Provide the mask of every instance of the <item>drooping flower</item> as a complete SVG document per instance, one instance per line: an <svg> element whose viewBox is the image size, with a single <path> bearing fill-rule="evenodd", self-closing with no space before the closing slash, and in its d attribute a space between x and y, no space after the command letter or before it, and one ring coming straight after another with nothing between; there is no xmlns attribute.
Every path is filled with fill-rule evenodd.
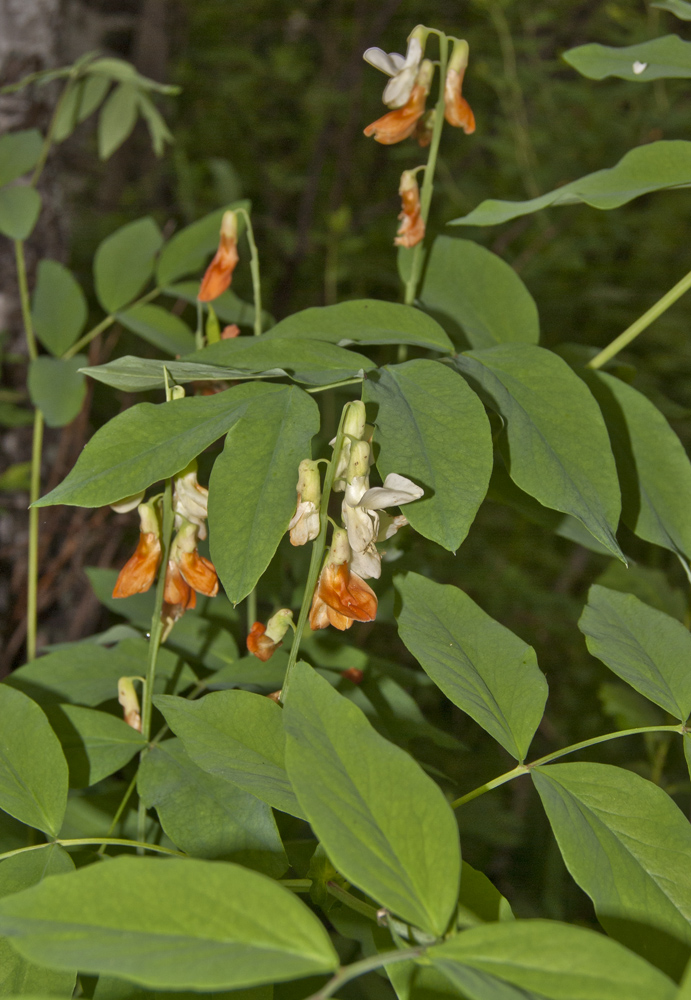
<svg viewBox="0 0 691 1000"><path fill-rule="evenodd" d="M462 95L462 87L464 75L468 64L469 47L465 40L456 40L448 66L445 82L444 98L445 102L445 119L452 126L462 128L467 135L475 132L475 119L471 108L467 101Z"/></svg>
<svg viewBox="0 0 691 1000"><path fill-rule="evenodd" d="M123 715L125 723L138 732L142 733L142 723L139 700L134 687L132 677L121 677L118 681L118 702L123 708Z"/></svg>
<svg viewBox="0 0 691 1000"><path fill-rule="evenodd" d="M377 47L369 47L363 55L364 60L390 77L383 94L383 103L393 109L401 108L407 103L414 85L422 57L427 31L423 26L417 26L409 36L406 57L396 52L388 53Z"/></svg>
<svg viewBox="0 0 691 1000"><path fill-rule="evenodd" d="M425 224L421 214L420 194L416 176L413 171L406 170L402 173L399 188L399 193L402 199L402 210L398 217L401 222L393 245L412 248L423 240L425 233Z"/></svg>
<svg viewBox="0 0 691 1000"><path fill-rule="evenodd" d="M319 534L320 526L321 483L317 462L305 458L299 465L299 476L297 486L297 509L289 524L291 545L300 546L316 539Z"/></svg>
<svg viewBox="0 0 691 1000"><path fill-rule="evenodd" d="M198 538L206 539L206 519L208 515L208 490L197 482L197 460L192 460L185 469L180 472L174 477L173 492L173 509L175 513L175 527L180 528L184 520L191 522L198 527Z"/></svg>
<svg viewBox="0 0 691 1000"><path fill-rule="evenodd" d="M290 628L293 618L292 611L288 609L281 609L270 618L266 626L258 621L252 625L246 641L248 651L262 661L267 661L281 644L286 632Z"/></svg>
<svg viewBox="0 0 691 1000"><path fill-rule="evenodd" d="M377 142L387 145L398 143L413 134L419 120L425 112L426 99L429 91L434 70L433 64L428 60L423 60L414 85L405 105L379 118L364 129L364 135L373 136Z"/></svg>
<svg viewBox="0 0 691 1000"><path fill-rule="evenodd" d="M379 511L391 506L399 506L420 498L424 491L407 478L393 473L386 477L384 486L369 488L369 474L370 444L362 440L351 447L351 460L347 474L347 484L342 505L342 515L352 552L351 568L364 578L378 578L381 574L381 556L375 545L380 533L380 518Z"/></svg>
<svg viewBox="0 0 691 1000"><path fill-rule="evenodd" d="M220 335L221 340L229 339L233 339L239 336L241 332L240 327L236 324L230 324L225 326Z"/></svg>
<svg viewBox="0 0 691 1000"><path fill-rule="evenodd" d="M231 284L233 272L239 260L237 248L237 214L233 211L226 211L223 215L217 252L205 272L197 298L202 302L210 302L219 297Z"/></svg>
<svg viewBox="0 0 691 1000"><path fill-rule="evenodd" d="M364 672L360 669L353 666L342 671L341 676L356 685L361 684L364 677Z"/></svg>
<svg viewBox="0 0 691 1000"><path fill-rule="evenodd" d="M155 507L155 500L139 505L138 510L140 518L140 536L135 552L119 573L112 595L115 598L123 598L147 591L155 579L162 555L159 520Z"/></svg>
<svg viewBox="0 0 691 1000"><path fill-rule="evenodd" d="M164 625L163 642L167 637L174 624L186 611L196 607L196 592L211 597L216 596L219 586L218 577L211 561L200 555L197 550L197 542L199 535L199 528L194 523L184 520L171 544L165 580L162 620Z"/></svg>
<svg viewBox="0 0 691 1000"><path fill-rule="evenodd" d="M353 621L365 622L375 620L377 608L377 596L364 580L350 569L351 550L346 530L338 528L334 530L331 548L317 585L311 607L309 618L312 630L325 628L330 624L342 631L351 628Z"/></svg>

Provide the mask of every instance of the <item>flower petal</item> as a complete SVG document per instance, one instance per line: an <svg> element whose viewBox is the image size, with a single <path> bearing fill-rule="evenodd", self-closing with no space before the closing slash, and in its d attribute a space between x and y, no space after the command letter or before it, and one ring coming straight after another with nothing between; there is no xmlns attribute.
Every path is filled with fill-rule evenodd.
<svg viewBox="0 0 691 1000"><path fill-rule="evenodd" d="M405 61L404 57L397 53L392 53L388 54L379 47L369 47L363 54L363 59L369 64L388 75L393 76L401 67Z"/></svg>
<svg viewBox="0 0 691 1000"><path fill-rule="evenodd" d="M424 494L424 490L407 478L391 472L385 479L383 487L372 487L362 497L357 506L375 510L379 510L391 506L399 506L421 498Z"/></svg>

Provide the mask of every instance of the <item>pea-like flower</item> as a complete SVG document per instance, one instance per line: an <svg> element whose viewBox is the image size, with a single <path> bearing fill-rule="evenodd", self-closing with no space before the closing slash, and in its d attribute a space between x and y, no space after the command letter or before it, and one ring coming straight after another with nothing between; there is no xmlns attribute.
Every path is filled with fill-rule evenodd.
<svg viewBox="0 0 691 1000"><path fill-rule="evenodd" d="M444 95L445 103L445 119L451 126L462 128L467 135L475 132L475 119L471 108L467 101L462 95L462 87L464 76L468 63L469 46L465 40L456 40L446 74Z"/></svg>
<svg viewBox="0 0 691 1000"><path fill-rule="evenodd" d="M350 567L351 551L346 530L338 528L334 530L331 548L318 582L312 602L309 618L311 630L325 629L330 624L342 631L349 629L354 621L365 622L375 620L377 608L377 595L362 578L352 571Z"/></svg>
<svg viewBox="0 0 691 1000"><path fill-rule="evenodd" d="M317 462L305 458L300 464L297 488L297 509L289 524L291 545L300 546L316 539L319 535L320 523L321 484Z"/></svg>
<svg viewBox="0 0 691 1000"><path fill-rule="evenodd" d="M237 214L233 211L226 211L223 215L217 252L205 272L197 298L202 302L209 302L214 300L227 290L231 283L233 272L239 260L237 248Z"/></svg>
<svg viewBox="0 0 691 1000"><path fill-rule="evenodd" d="M180 528L185 519L198 527L198 538L206 539L206 519L208 515L208 489L200 485L197 480L197 463L194 459L187 467L175 476L173 488L173 509L176 515L175 522L176 528Z"/></svg>
<svg viewBox="0 0 691 1000"><path fill-rule="evenodd" d="M286 633L291 626L293 619L293 615L291 609L281 609L272 616L266 625L258 621L252 625L246 641L248 651L262 661L268 661L278 647L282 645L282 641Z"/></svg>
<svg viewBox="0 0 691 1000"><path fill-rule="evenodd" d="M433 64L428 60L423 60L414 85L407 101L403 106L379 118L364 129L364 135L369 136L374 136L376 142L387 145L397 143L412 135L416 129L419 119L425 114L426 106L426 99L429 92L434 70Z"/></svg>
<svg viewBox="0 0 691 1000"><path fill-rule="evenodd" d="M166 571L162 617L164 624L163 639L167 638L174 623L187 611L196 607L196 592L211 597L216 596L219 588L218 576L211 561L200 555L197 550L198 526L185 520L172 541Z"/></svg>
<svg viewBox="0 0 691 1000"><path fill-rule="evenodd" d="M159 520L154 501L138 505L140 520L140 535L136 550L119 573L112 595L115 598L123 598L147 591L155 580L162 554Z"/></svg>
<svg viewBox="0 0 691 1000"><path fill-rule="evenodd" d="M363 55L364 60L390 77L383 94L383 103L393 109L401 108L407 103L414 85L422 58L427 32L422 26L418 26L410 33L406 57L396 52L387 53L379 47L369 47Z"/></svg>
<svg viewBox="0 0 691 1000"><path fill-rule="evenodd" d="M401 223L394 241L394 245L412 248L423 240L425 233L425 223L421 214L420 194L415 172L407 170L402 172L399 189L402 201L402 210L398 217Z"/></svg>

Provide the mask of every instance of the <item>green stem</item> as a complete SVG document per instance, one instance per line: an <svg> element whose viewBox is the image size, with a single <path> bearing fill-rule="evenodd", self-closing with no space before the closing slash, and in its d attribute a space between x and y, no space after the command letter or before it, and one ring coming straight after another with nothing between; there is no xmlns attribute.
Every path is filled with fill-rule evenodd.
<svg viewBox="0 0 691 1000"><path fill-rule="evenodd" d="M113 833L136 786L137 776L136 771L117 809L106 835L107 838ZM104 854L107 841L103 841L97 853L102 856Z"/></svg>
<svg viewBox="0 0 691 1000"><path fill-rule="evenodd" d="M298 657L300 645L320 572L325 545L328 522L328 506L336 469L343 441L343 426L349 403L345 405L341 415L331 460L328 466L324 481L320 509L320 531L317 539L313 542L310 565L304 595L292 645L282 689L281 700L283 703L287 697L291 675Z"/></svg>
<svg viewBox="0 0 691 1000"><path fill-rule="evenodd" d="M673 732L682 734L686 732L683 725L675 726L660 726L642 727L610 733L574 744L544 756L525 765L520 765L475 789L451 803L454 809L519 776L528 773L533 768L547 764L564 756L595 745L623 737L654 732Z"/></svg>
<svg viewBox="0 0 691 1000"><path fill-rule="evenodd" d="M23 322L29 357L32 361L38 357L38 351L33 326L31 312L23 240L14 240L15 257Z"/></svg>
<svg viewBox="0 0 691 1000"><path fill-rule="evenodd" d="M52 144L58 117L65 99L73 83L72 77L68 77L67 83L63 89L57 102L44 140L40 156L31 179L31 186L35 188L37 185L48 158Z"/></svg>
<svg viewBox="0 0 691 1000"><path fill-rule="evenodd" d="M362 901L353 896L336 883L329 881L326 886L328 893L356 912L376 922L378 913L377 909Z"/></svg>
<svg viewBox="0 0 691 1000"><path fill-rule="evenodd" d="M238 213L243 215L246 221L247 227L247 236L251 252L250 266L253 286L253 294L255 314L254 323L254 335L259 337L262 333L262 311L261 282L258 251L254 237L253 227L249 213L244 209L237 209Z"/></svg>
<svg viewBox="0 0 691 1000"><path fill-rule="evenodd" d="M101 321L81 338L61 356L64 359L68 359L76 355L81 349L89 344L94 338L107 329L118 320L117 315L110 314ZM149 292L133 303L128 308L130 309L147 303L158 296L161 292L161 289L157 287Z"/></svg>
<svg viewBox="0 0 691 1000"><path fill-rule="evenodd" d="M282 886L296 893L308 893L312 884L312 879L306 878L308 879L282 879L278 881Z"/></svg>
<svg viewBox="0 0 691 1000"><path fill-rule="evenodd" d="M628 345L683 295L687 291L691 288L691 270L649 309L589 362L587 367L597 370Z"/></svg>
<svg viewBox="0 0 691 1000"><path fill-rule="evenodd" d="M338 388L352 384L358 383L362 383L363 379L362 377L354 377L348 379L313 387L305 387L305 391L311 394L315 394L321 392L334 388Z"/></svg>
<svg viewBox="0 0 691 1000"><path fill-rule="evenodd" d="M440 59L439 64L439 94L435 109L435 116L432 135L420 198L422 218L426 228L428 220L433 192L435 169L444 121L445 102L444 93L448 52L448 38L440 31L439 36ZM406 283L404 302L408 305L413 305L416 297L422 263L423 240L414 247L410 275Z"/></svg>
<svg viewBox="0 0 691 1000"><path fill-rule="evenodd" d="M13 856L50 847L56 844L65 847L70 847L106 844L116 846L134 847L140 850L147 850L158 853L180 857L188 857L188 855L178 851L149 843L120 838L109 838L97 837L95 838L60 839L16 849L0 854L0 861Z"/></svg>
<svg viewBox="0 0 691 1000"><path fill-rule="evenodd" d="M310 996L306 1000L326 1000L334 994L343 985L351 980L370 972L394 963L413 960L423 955L425 950L422 946L374 955L341 968L326 984L323 988Z"/></svg>
<svg viewBox="0 0 691 1000"><path fill-rule="evenodd" d="M257 599L256 586L247 597L247 628L248 634L252 627L252 626L257 619Z"/></svg>
<svg viewBox="0 0 691 1000"><path fill-rule="evenodd" d="M155 681L157 659L163 628L163 624L161 616L164 600L165 584L173 525L172 492L171 480L167 480L163 495L162 528L162 555L157 584L154 610L152 616L146 679L143 690L142 719L142 734L148 742L151 732L152 702ZM140 841L146 841L146 809L140 797L138 812L138 837ZM141 752L140 761L148 751L147 747Z"/></svg>
<svg viewBox="0 0 691 1000"><path fill-rule="evenodd" d="M37 648L37 605L39 538L39 508L32 505L39 499L43 433L43 414L38 408L34 412L30 489L28 556L27 587L27 661L35 660Z"/></svg>

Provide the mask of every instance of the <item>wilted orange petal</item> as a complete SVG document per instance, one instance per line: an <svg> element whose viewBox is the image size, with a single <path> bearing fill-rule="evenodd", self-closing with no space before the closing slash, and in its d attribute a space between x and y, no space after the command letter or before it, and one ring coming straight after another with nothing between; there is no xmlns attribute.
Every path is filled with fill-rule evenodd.
<svg viewBox="0 0 691 1000"><path fill-rule="evenodd" d="M240 335L241 332L239 326L236 324L232 324L225 326L220 335L222 340L227 339L232 339Z"/></svg>
<svg viewBox="0 0 691 1000"><path fill-rule="evenodd" d="M328 627L329 623L327 606L323 600L319 597L319 586L317 586L313 598L309 615L310 628L313 630L320 630Z"/></svg>
<svg viewBox="0 0 691 1000"><path fill-rule="evenodd" d="M208 267L202 280L200 290L197 297L199 301L206 302L213 301L230 287L233 272L238 262L239 258L235 241L222 236L217 252Z"/></svg>
<svg viewBox="0 0 691 1000"><path fill-rule="evenodd" d="M185 610L189 606L191 590L190 586L184 579L177 564L173 560L169 560L165 579L164 602L172 606L179 605Z"/></svg>
<svg viewBox="0 0 691 1000"><path fill-rule="evenodd" d="M161 548L160 541L153 532L151 533L140 533L139 541L135 552L119 573L112 595L115 598L122 598L147 591L154 581L161 557Z"/></svg>
<svg viewBox="0 0 691 1000"><path fill-rule="evenodd" d="M255 622L252 626L246 640L247 648L249 652L261 660L265 662L272 656L275 650L282 643L276 643L264 634L266 631L266 626L260 622Z"/></svg>
<svg viewBox="0 0 691 1000"><path fill-rule="evenodd" d="M179 568L186 582L198 592L210 597L216 596L219 588L218 578L213 564L207 559L199 555L196 549L190 553L184 552L179 555Z"/></svg>
<svg viewBox="0 0 691 1000"><path fill-rule="evenodd" d="M451 126L462 128L467 135L475 131L475 121L473 112L466 99L462 97L462 87L464 71L449 70L445 82L445 119Z"/></svg>
<svg viewBox="0 0 691 1000"><path fill-rule="evenodd" d="M342 631L344 631L352 627L354 619L326 605L328 622L336 628Z"/></svg>
<svg viewBox="0 0 691 1000"><path fill-rule="evenodd" d="M409 100L402 108L389 112L366 127L363 132L367 136L374 136L375 140L382 144L394 144L410 136L415 130L418 121L425 111L426 93L425 87L418 84L413 88Z"/></svg>
<svg viewBox="0 0 691 1000"><path fill-rule="evenodd" d="M326 566L321 575L318 588L318 595L331 609L357 621L370 621L375 619L377 608L377 597L373 590L356 573L351 573L347 563L343 563L338 566Z"/></svg>
<svg viewBox="0 0 691 1000"><path fill-rule="evenodd" d="M397 246L414 247L423 239L425 234L425 224L421 215L421 210L418 187L413 189L402 192L402 203L403 209L398 218L402 221L393 244Z"/></svg>
<svg viewBox="0 0 691 1000"><path fill-rule="evenodd" d="M362 681L364 677L363 671L355 667L351 667L342 672L342 677L349 680L354 684L359 685Z"/></svg>

